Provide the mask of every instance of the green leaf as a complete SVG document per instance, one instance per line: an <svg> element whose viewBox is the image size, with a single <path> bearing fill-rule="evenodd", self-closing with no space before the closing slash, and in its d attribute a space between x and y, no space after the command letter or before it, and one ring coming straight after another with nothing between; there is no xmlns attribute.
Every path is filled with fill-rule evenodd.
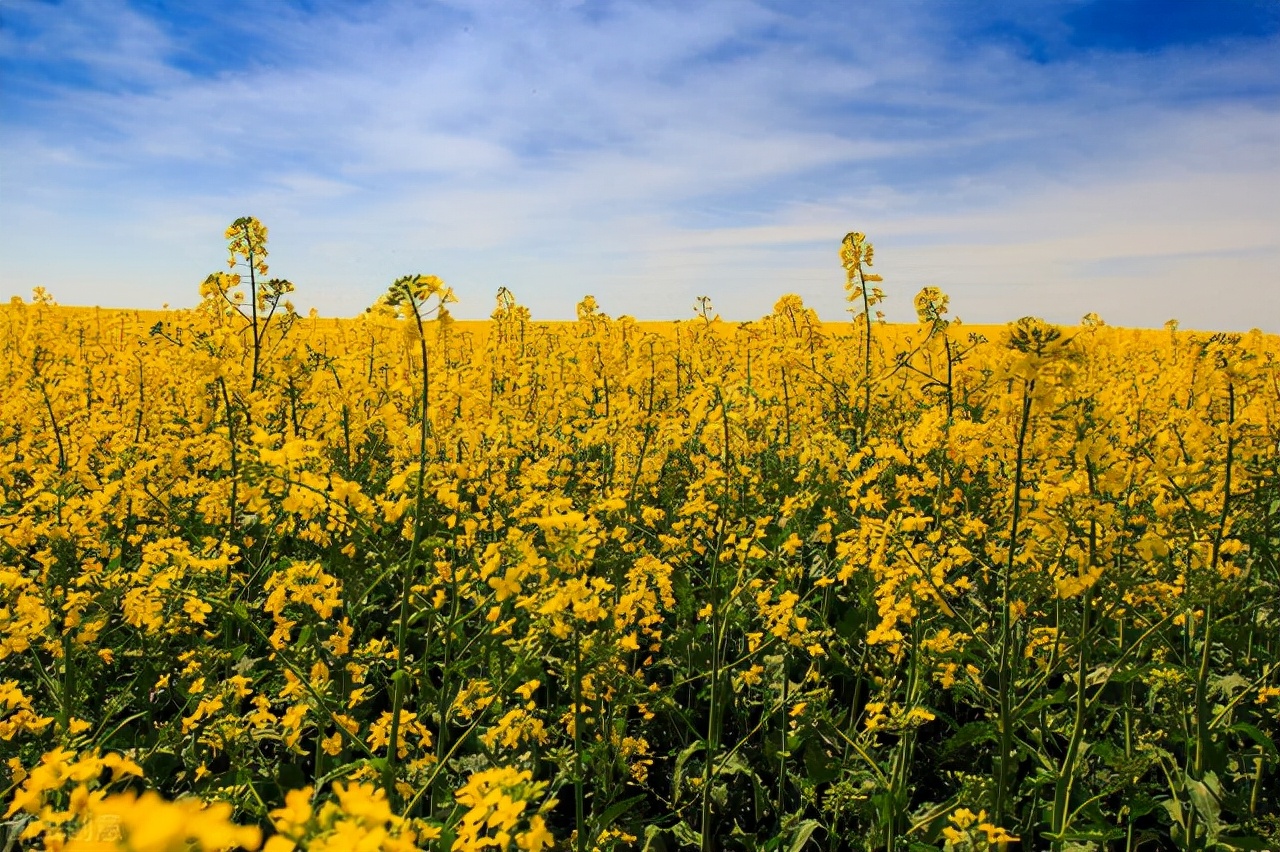
<svg viewBox="0 0 1280 852"><path fill-rule="evenodd" d="M1069 831L1062 835L1061 839L1068 842L1077 841L1090 844L1099 843L1104 844L1109 841L1120 839L1126 835L1126 831L1120 827L1099 825L1089 828Z"/></svg>
<svg viewBox="0 0 1280 852"><path fill-rule="evenodd" d="M1210 679L1210 690L1225 697L1231 697L1239 690L1248 686L1248 681L1236 671L1223 676Z"/></svg>
<svg viewBox="0 0 1280 852"><path fill-rule="evenodd" d="M1236 837L1220 836L1218 840L1218 845L1227 849L1236 850L1260 850L1267 852L1275 848L1273 842L1256 837Z"/></svg>
<svg viewBox="0 0 1280 852"><path fill-rule="evenodd" d="M693 830L686 822L682 821L673 826L672 833L683 846L700 848L702 844L702 837L701 833Z"/></svg>
<svg viewBox="0 0 1280 852"><path fill-rule="evenodd" d="M1278 756L1277 747L1272 739L1265 733L1256 727L1246 722L1239 722L1227 728L1229 732L1241 734L1250 739L1256 744L1262 747L1272 757Z"/></svg>
<svg viewBox="0 0 1280 852"><path fill-rule="evenodd" d="M961 727L946 743L944 747L945 753L949 755L968 745L984 742L996 742L997 739L995 725L989 722L971 722Z"/></svg>
<svg viewBox="0 0 1280 852"><path fill-rule="evenodd" d="M278 766L276 780L281 790L287 790L300 789L312 781L305 772L298 765L291 763L285 763Z"/></svg>
<svg viewBox="0 0 1280 852"><path fill-rule="evenodd" d="M615 803L605 810L595 821L595 829L596 833L609 828L619 817L640 803L646 800L647 795L641 794Z"/></svg>
<svg viewBox="0 0 1280 852"><path fill-rule="evenodd" d="M837 758L827 755L817 742L811 741L804 747L803 760L806 773L811 780L817 784L827 783L840 775L843 769L842 762Z"/></svg>
<svg viewBox="0 0 1280 852"><path fill-rule="evenodd" d="M1213 788L1216 784L1216 777L1211 773L1205 773L1205 781L1186 778L1186 784L1187 790L1194 809L1205 823L1208 834L1211 839L1216 837L1221 828L1219 820L1220 806L1218 799L1214 792Z"/></svg>
<svg viewBox="0 0 1280 852"><path fill-rule="evenodd" d="M644 836L645 840L641 852L649 852L654 849L657 852L665 852L666 846L661 837L663 829L655 825L650 825L645 828Z"/></svg>
<svg viewBox="0 0 1280 852"><path fill-rule="evenodd" d="M249 647L246 643L245 645L241 645L234 649L229 653L229 657L237 662L231 667L236 673L243 676L253 669L254 665L264 658L252 657L246 655Z"/></svg>
<svg viewBox="0 0 1280 852"><path fill-rule="evenodd" d="M717 805L723 809L728 804L728 785L723 783L713 783L711 787L711 800Z"/></svg>
<svg viewBox="0 0 1280 852"><path fill-rule="evenodd" d="M758 781L758 777L754 771L742 758L739 754L734 753L716 762L716 775L746 775Z"/></svg>
<svg viewBox="0 0 1280 852"><path fill-rule="evenodd" d="M796 828L792 836L790 845L788 848L789 852L800 852L808 842L815 831L820 827L820 823L816 819L803 820Z"/></svg>
<svg viewBox="0 0 1280 852"><path fill-rule="evenodd" d="M1110 678L1111 683L1121 684L1130 682L1147 674L1158 666L1154 664L1145 664L1120 670L1113 673Z"/></svg>
<svg viewBox="0 0 1280 852"><path fill-rule="evenodd" d="M682 784L685 764L692 755L704 747L703 741L696 741L688 746L679 753L675 762L673 770L672 795L674 799L678 800Z"/></svg>
<svg viewBox="0 0 1280 852"><path fill-rule="evenodd" d="M1156 800L1144 791L1138 790L1130 795L1128 802L1129 814L1131 819L1138 819L1152 813L1159 805Z"/></svg>
<svg viewBox="0 0 1280 852"><path fill-rule="evenodd" d="M1046 710L1051 710L1068 703L1069 696L1065 688L1059 688L1046 697L1033 701L1026 705L1021 711L1021 718L1033 717Z"/></svg>

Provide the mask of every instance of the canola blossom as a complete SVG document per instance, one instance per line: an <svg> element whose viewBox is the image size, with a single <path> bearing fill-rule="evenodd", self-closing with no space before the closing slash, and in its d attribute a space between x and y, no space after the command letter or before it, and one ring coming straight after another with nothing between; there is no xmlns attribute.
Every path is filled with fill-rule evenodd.
<svg viewBox="0 0 1280 852"><path fill-rule="evenodd" d="M940 849L1257 849L1280 848L1280 337L1110 328L1094 314L1069 329L1028 317L1003 327L963 325L937 287L915 296L916 325L886 325L875 312L886 296L867 237L851 232L839 248L851 318L824 322L793 295L756 322L724 323L704 298L690 320L662 324L609 316L588 296L571 322L537 322L504 287L489 322L454 321L454 293L436 276L405 275L366 314L345 321L296 314L288 280L268 278L267 228L248 216L228 228L230 271L208 276L197 308L152 313L59 307L46 291L0 308L0 783L4 791L0 847L64 850L289 850Z"/></svg>

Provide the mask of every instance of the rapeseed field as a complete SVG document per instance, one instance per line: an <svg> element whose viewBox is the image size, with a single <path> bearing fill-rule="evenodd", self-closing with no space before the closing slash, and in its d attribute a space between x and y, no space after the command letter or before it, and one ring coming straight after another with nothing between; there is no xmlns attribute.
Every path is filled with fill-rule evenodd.
<svg viewBox="0 0 1280 852"><path fill-rule="evenodd" d="M977 329L952 318L946 294L928 287L915 297L917 325L887 325L876 318L884 294L867 238L851 233L839 248L851 318L825 323L793 295L756 322L725 323L707 301L679 324L613 318L587 296L572 322L538 322L504 288L488 323L453 321L451 289L431 275L403 277L363 316L341 321L296 314L289 280L269 278L266 227L247 217L228 228L230 270L206 278L197 308L150 313L59 307L46 292L0 308L0 765L6 849L99 850L701 850L1280 849L1280 337L1111 327L1092 314L1070 329L1032 318Z"/></svg>

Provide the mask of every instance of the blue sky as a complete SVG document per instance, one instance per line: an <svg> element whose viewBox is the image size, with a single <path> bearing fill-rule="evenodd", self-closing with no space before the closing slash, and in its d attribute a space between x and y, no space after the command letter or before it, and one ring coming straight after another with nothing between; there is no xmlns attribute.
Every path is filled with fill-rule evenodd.
<svg viewBox="0 0 1280 852"><path fill-rule="evenodd" d="M487 316L498 286L507 286L542 319L566 318L587 292L608 312L648 318L690 318L696 296L707 294L727 320L763 316L782 293L797 292L827 320L843 310L838 245L846 230L863 230L876 245L890 319L910 319L913 293L931 283L949 291L954 311L969 322L1004 322L1029 313L1068 323L1093 310L1113 324L1156 326L1175 316L1186 327L1280 331L1280 0L1038 0L1034 2L523 2L62 0L0 1L0 297L45 285L62 303L146 307L192 304L203 276L224 266L223 230L236 216L256 215L270 227L272 273L295 281L299 308L349 316L364 309L400 274L440 274L460 295L459 317Z"/></svg>

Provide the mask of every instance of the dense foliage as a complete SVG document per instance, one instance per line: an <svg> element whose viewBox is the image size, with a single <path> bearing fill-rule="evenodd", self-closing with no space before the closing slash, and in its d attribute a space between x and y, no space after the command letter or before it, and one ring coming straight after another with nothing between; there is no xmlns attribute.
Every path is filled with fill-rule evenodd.
<svg viewBox="0 0 1280 852"><path fill-rule="evenodd" d="M299 317L284 299L294 285L266 277L266 228L246 217L228 229L233 269L207 278L198 308L155 315L59 308L43 292L0 313L0 776L8 832L35 848L117 849L701 849L1280 848L1276 737L1280 732L1280 340L1273 336L1112 329L1093 316L1071 330L1028 319L980 335L947 316L947 297L932 287L916 297L917 327L879 323L870 244L852 233L841 248L854 323L824 324L793 295L756 323L722 323L704 300L692 321L658 325L605 316L588 296L573 323L535 323L504 289L490 323L452 322L449 290L435 277L405 277L364 317L341 321Z"/></svg>

